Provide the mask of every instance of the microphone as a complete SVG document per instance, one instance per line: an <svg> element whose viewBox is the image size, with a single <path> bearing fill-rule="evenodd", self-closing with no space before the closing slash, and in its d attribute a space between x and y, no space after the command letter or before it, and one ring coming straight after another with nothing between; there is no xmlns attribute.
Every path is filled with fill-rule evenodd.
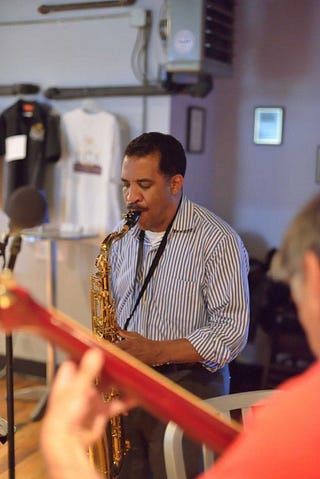
<svg viewBox="0 0 320 479"><path fill-rule="evenodd" d="M9 229L3 240L0 243L0 256L3 256L5 266L5 250L10 237L13 236L11 248L11 254L8 266L8 269L13 270L14 265L21 246L21 238L20 233L23 229L37 226L43 223L46 214L47 206L44 196L41 193L35 186L22 186L13 191L13 192L9 197L5 205L4 211L9 218Z"/></svg>
<svg viewBox="0 0 320 479"><path fill-rule="evenodd" d="M6 202L4 210L10 220L9 225L9 231L8 235L11 236L19 234L22 229L35 227L43 223L46 214L47 206L44 196L35 186L22 186L13 191Z"/></svg>

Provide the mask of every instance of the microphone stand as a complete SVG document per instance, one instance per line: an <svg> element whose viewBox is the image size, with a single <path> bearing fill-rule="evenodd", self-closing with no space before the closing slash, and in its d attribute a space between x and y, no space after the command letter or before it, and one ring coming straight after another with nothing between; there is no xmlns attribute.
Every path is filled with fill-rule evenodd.
<svg viewBox="0 0 320 479"><path fill-rule="evenodd" d="M14 421L14 398L13 375L13 356L12 335L8 334L6 336L6 371L7 403L7 416L8 422L7 429L8 451L8 461L9 479L15 479L15 441L14 434L15 430Z"/></svg>
<svg viewBox="0 0 320 479"><path fill-rule="evenodd" d="M6 363L7 379L6 383L7 387L7 405L8 427L8 461L9 479L15 479L15 440L14 435L15 431L14 420L14 397L13 374L13 348L12 335L7 333L6 338ZM13 238L11 244L10 255L7 268L11 271L13 271L17 256L21 249L21 244L22 240L20 235Z"/></svg>
<svg viewBox="0 0 320 479"><path fill-rule="evenodd" d="M10 255L7 268L11 271L13 271L17 257L21 249L21 247L22 239L20 235L19 236L15 236L12 240L11 245Z"/></svg>
<svg viewBox="0 0 320 479"><path fill-rule="evenodd" d="M0 441L3 445L7 442L8 438L8 422L4 418L0 417ZM6 259L5 255L6 247L8 243L9 238L9 234L6 234L3 238L0 243L0 255L3 259L3 268L5 267L5 263ZM11 355L12 354L10 346L10 342L6 346L6 351L7 351L6 355L7 357ZM6 379L7 377L7 366L6 364L1 372L1 373L4 371L6 375Z"/></svg>

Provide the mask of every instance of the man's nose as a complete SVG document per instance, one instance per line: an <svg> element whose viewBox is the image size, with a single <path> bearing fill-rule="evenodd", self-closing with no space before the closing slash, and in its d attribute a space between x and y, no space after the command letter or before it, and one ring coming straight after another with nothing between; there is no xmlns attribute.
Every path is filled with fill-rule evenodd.
<svg viewBox="0 0 320 479"><path fill-rule="evenodd" d="M135 203L141 199L141 195L138 188L134 185L130 185L126 190L125 195L125 201L128 203Z"/></svg>

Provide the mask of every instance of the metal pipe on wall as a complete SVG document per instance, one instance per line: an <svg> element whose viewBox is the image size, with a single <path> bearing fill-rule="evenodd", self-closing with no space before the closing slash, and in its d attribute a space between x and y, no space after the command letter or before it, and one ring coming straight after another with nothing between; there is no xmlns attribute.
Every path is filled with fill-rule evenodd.
<svg viewBox="0 0 320 479"><path fill-rule="evenodd" d="M136 0L111 0L107 1L100 1L88 2L76 3L70 4L70 3L55 5L42 5L38 7L38 12L42 14L47 14L53 12L65 11L76 10L81 10L93 8L102 8L117 7L130 6L136 3Z"/></svg>

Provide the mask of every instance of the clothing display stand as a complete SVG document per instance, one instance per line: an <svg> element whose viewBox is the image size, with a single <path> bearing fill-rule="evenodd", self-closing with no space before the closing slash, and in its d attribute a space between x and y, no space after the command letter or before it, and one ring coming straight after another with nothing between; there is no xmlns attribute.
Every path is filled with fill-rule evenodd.
<svg viewBox="0 0 320 479"><path fill-rule="evenodd" d="M72 231L63 231L58 227L47 224L40 227L22 231L22 236L25 240L34 242L37 241L49 241L49 255L47 264L46 289L47 305L48 309L52 308L57 308L57 242L60 240L77 240L88 239L98 237L98 232L76 230ZM55 373L57 366L57 354L55 346L48 342L47 349L46 374L46 385L42 386L37 386L21 389L13 395L21 400L37 400L39 401L35 409L31 415L31 420L36 420L41 419L46 405L48 395Z"/></svg>

